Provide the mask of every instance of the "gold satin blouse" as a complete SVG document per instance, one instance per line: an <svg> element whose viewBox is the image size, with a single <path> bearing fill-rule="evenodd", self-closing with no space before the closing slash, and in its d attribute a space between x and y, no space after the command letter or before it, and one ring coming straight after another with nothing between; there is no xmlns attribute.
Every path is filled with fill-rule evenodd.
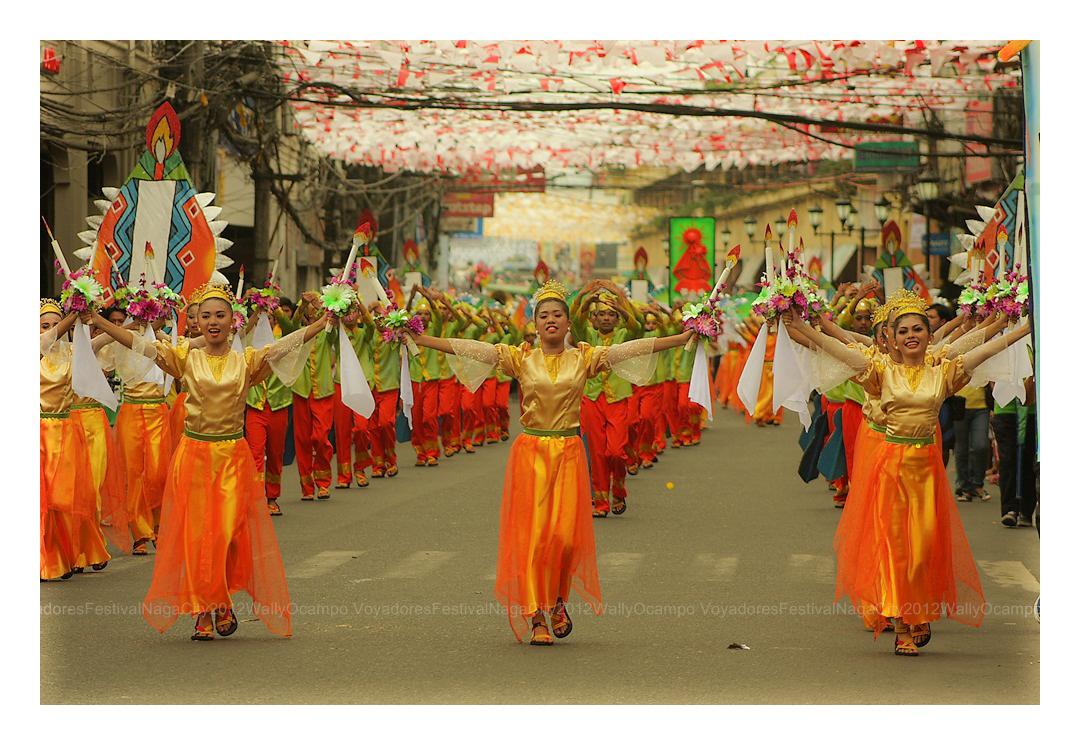
<svg viewBox="0 0 1080 745"><path fill-rule="evenodd" d="M188 393L185 403L185 428L193 432L208 435L225 435L243 433L246 396L248 388L266 378L270 372L266 357L274 345L270 345L258 350L246 346L242 355L232 350L221 356L210 355L202 348L190 349L188 339L180 339L174 347L171 342L157 341L154 345L157 353L156 362L161 369L181 382Z"/></svg>
<svg viewBox="0 0 1080 745"><path fill-rule="evenodd" d="M45 413L63 413L69 410L73 402L73 392L71 387L72 355L70 342L54 341L47 354L40 357L40 412Z"/></svg>
<svg viewBox="0 0 1080 745"><path fill-rule="evenodd" d="M615 347L594 347L580 342L576 347L570 348L556 355L545 355L540 347L496 345L499 370L519 381L523 411L520 420L523 427L541 430L568 430L580 427L580 408L586 381L597 374L610 370L608 352Z"/></svg>
<svg viewBox="0 0 1080 745"><path fill-rule="evenodd" d="M930 438L936 434L939 410L944 400L964 387L970 379L970 374L965 370L962 357L942 360L939 364L927 363L916 367L894 362L889 358L878 355L871 362L867 370L853 379L862 384L869 397L878 399L887 434L903 438Z"/></svg>

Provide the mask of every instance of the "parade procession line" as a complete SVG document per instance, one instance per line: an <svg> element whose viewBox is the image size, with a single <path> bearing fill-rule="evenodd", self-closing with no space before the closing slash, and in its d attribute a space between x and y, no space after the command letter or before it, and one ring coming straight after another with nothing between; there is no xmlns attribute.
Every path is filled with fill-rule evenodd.
<svg viewBox="0 0 1080 745"><path fill-rule="evenodd" d="M274 638L239 603L240 631L230 638L193 646L186 622L161 637L135 611L146 591L155 558L120 556L104 570L41 586L41 700L50 703L203 702L276 703L895 703L895 692L879 684L903 666L906 684L923 701L946 703L1015 703L1039 701L1039 625L1029 611L1038 593L1038 542L1034 531L1001 529L995 504L960 505L990 607L982 628L972 629L945 621L934 625L934 642L917 661L895 658L887 635L875 641L846 606L833 604L831 541L840 515L822 481L804 485L797 477L797 424L757 429L721 409L698 447L667 451L656 467L629 479L629 511L594 522L605 614L596 618L571 596L575 633L550 649L517 644L493 595L500 492L509 444L491 445L446 461L436 469L407 467L394 479L374 479L366 489L333 490L330 501L300 504L295 469L285 469L283 516L274 520L295 606L293 638ZM567 671L557 686L531 686L529 681Z"/></svg>

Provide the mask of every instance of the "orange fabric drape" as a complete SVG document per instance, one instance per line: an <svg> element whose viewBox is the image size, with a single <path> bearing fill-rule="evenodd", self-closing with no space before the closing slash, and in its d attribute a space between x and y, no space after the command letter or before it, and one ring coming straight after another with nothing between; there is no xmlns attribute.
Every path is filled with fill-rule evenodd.
<svg viewBox="0 0 1080 745"><path fill-rule="evenodd" d="M92 473L83 429L70 418L41 418L40 423L40 578L57 579L73 569L110 560L101 533L96 527L95 491L87 475Z"/></svg>
<svg viewBox="0 0 1080 745"><path fill-rule="evenodd" d="M121 405L117 420L116 429L123 454L127 495L127 511L132 539L153 539L159 524L162 501L167 473L173 453L169 410L165 404L125 403Z"/></svg>
<svg viewBox="0 0 1080 745"><path fill-rule="evenodd" d="M907 624L928 623L944 616L975 627L981 624L985 601L976 567L948 481L939 448L883 442L867 489L848 502L834 540L837 557L836 600L847 595L868 626L880 633L889 617L899 617ZM858 471L867 465L856 453Z"/></svg>
<svg viewBox="0 0 1080 745"><path fill-rule="evenodd" d="M559 597L568 602L570 589L575 589L598 615L602 612L585 447L580 437L539 437L522 433L513 443L505 478L501 512L498 560L495 591L497 600L506 608L512 629L519 641L529 633L529 617L538 610L551 611Z"/></svg>
<svg viewBox="0 0 1080 745"><path fill-rule="evenodd" d="M92 407L72 410L71 416L82 428L87 445L99 524L106 538L120 551L127 551L130 546L123 454L103 408Z"/></svg>
<svg viewBox="0 0 1080 745"><path fill-rule="evenodd" d="M282 560L262 489L258 483L249 444L243 439L206 442L184 437L169 472L153 576L143 607L143 615L152 626L164 633L180 616L233 606L233 594L242 590L252 597L254 614L276 635L291 636L291 615L289 595Z"/></svg>

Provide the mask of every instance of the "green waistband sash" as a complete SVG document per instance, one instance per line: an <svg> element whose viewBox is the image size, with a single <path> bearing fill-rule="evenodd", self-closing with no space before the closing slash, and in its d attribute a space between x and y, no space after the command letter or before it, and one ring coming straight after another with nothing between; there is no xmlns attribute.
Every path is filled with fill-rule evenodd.
<svg viewBox="0 0 1080 745"><path fill-rule="evenodd" d="M138 398L123 396L120 403L126 403L142 405L149 405L166 404L166 397Z"/></svg>
<svg viewBox="0 0 1080 745"><path fill-rule="evenodd" d="M195 432L185 428L184 431L184 436L194 440L208 442L216 442L242 439L244 435L243 431L239 432L220 434L211 434Z"/></svg>
<svg viewBox="0 0 1080 745"><path fill-rule="evenodd" d="M97 402L88 402L86 403L77 403L70 406L70 410L74 411L75 410L104 409L103 405Z"/></svg>
<svg viewBox="0 0 1080 745"><path fill-rule="evenodd" d="M63 412L39 412L39 417L42 419L65 419L69 418L69 414L68 410Z"/></svg>
<svg viewBox="0 0 1080 745"><path fill-rule="evenodd" d="M868 427L872 430L879 433L885 434L887 431L885 427L881 425L868 421Z"/></svg>
<svg viewBox="0 0 1080 745"><path fill-rule="evenodd" d="M523 429L523 433L529 435L537 437L547 437L566 438L578 436L579 432L578 428L562 430L547 430L535 429L527 427Z"/></svg>
<svg viewBox="0 0 1080 745"><path fill-rule="evenodd" d="M936 440L934 435L926 437L906 437L898 435L886 433L885 441L891 443L905 445L911 445L917 447L929 446L934 444Z"/></svg>

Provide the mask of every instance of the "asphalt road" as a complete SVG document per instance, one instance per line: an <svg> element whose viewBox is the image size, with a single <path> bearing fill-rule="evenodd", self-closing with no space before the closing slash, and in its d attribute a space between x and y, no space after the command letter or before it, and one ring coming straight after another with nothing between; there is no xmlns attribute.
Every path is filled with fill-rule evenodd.
<svg viewBox="0 0 1080 745"><path fill-rule="evenodd" d="M509 442L445 460L438 468L415 468L404 446L401 473L395 480L376 480L366 489L335 490L327 502L300 503L295 468L286 468L284 517L274 520L296 608L293 639L276 639L242 606L238 634L208 643L191 642L187 620L160 636L137 613L150 580L153 557L119 556L104 572L41 585L41 701L49 703L1033 703L1039 702L1039 626L1030 609L1038 594L1039 544L1034 529L1002 529L995 502L959 504L992 610L979 630L944 621L934 626L934 639L917 660L894 657L889 635L875 641L856 618L833 604L831 539L839 516L822 481L805 486L797 477L797 421L777 428L752 428L731 412L719 411L700 447L668 451L657 467L630 479L630 510L623 516L594 521L606 613L598 618L573 604L574 634L551 648L518 645L492 595L501 486Z"/></svg>

